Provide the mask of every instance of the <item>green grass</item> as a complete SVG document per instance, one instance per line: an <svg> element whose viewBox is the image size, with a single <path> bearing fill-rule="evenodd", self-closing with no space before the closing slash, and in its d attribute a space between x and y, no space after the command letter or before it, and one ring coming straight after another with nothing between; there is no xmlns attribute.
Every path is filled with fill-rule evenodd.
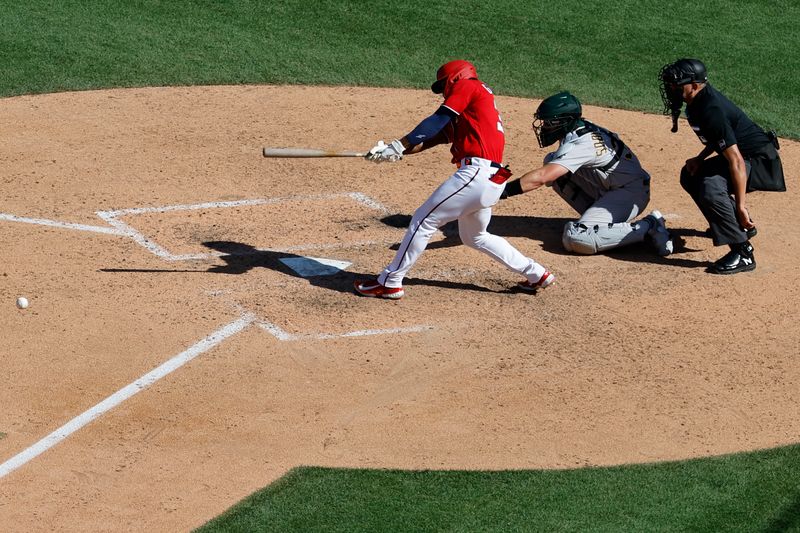
<svg viewBox="0 0 800 533"><path fill-rule="evenodd" d="M474 60L483 78L502 94L541 97L563 89L571 90L586 103L661 112L656 77L661 65L683 56L697 56L708 64L712 81L765 127L775 127L783 136L800 137L800 55L796 49L796 26L800 18L800 2L793 0L708 0L692 2L655 0L588 2L581 0L562 0L558 2L410 0L387 4L363 1L315 0L258 1L174 0L25 0L0 2L3 31L0 37L0 94L9 95L122 86L267 83L428 87L436 67L447 59L462 57Z"/></svg>
<svg viewBox="0 0 800 533"><path fill-rule="evenodd" d="M731 531L754 532L800 531L800 445L759 452L672 463L554 471L465 472L350 470L299 467L274 484L253 495L197 531L201 532L302 531L459 531L468 532L491 531Z"/></svg>

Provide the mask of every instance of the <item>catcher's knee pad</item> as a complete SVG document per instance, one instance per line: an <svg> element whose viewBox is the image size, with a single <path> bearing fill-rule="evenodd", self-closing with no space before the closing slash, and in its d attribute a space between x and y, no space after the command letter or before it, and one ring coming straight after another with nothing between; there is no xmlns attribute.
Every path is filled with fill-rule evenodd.
<svg viewBox="0 0 800 533"><path fill-rule="evenodd" d="M562 243L565 249L568 251L584 255L592 255L598 252L597 226L588 226L575 222L568 222L564 227L562 235Z"/></svg>

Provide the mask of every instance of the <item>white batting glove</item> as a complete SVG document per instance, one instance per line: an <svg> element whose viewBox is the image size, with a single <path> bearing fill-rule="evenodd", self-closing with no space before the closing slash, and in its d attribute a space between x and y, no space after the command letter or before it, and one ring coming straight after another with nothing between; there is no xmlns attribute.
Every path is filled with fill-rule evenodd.
<svg viewBox="0 0 800 533"><path fill-rule="evenodd" d="M383 140L379 140L374 147L369 150L365 157L368 160L377 163L383 162L381 158L380 159L380 154L388 147Z"/></svg>
<svg viewBox="0 0 800 533"><path fill-rule="evenodd" d="M392 141L390 145L389 145L380 153L380 157L385 161L391 162L395 162L401 160L405 149L400 140L397 139Z"/></svg>
<svg viewBox="0 0 800 533"><path fill-rule="evenodd" d="M389 162L395 162L401 159L404 148L402 144L399 140L395 140L389 145L385 144L381 139L367 154L365 158L376 163Z"/></svg>

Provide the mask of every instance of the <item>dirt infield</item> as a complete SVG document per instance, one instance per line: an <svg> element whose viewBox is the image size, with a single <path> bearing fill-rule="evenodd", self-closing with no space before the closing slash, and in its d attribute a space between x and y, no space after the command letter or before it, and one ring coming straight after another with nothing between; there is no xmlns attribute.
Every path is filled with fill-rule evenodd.
<svg viewBox="0 0 800 533"><path fill-rule="evenodd" d="M375 273L390 260L406 219L452 171L444 147L381 166L354 159L267 160L261 157L262 145L362 150L406 132L440 103L435 95L421 91L250 86L132 89L0 99L2 190L0 197L0 313L4 386L0 388L0 520L5 530L182 531L201 524L296 465L449 469L563 468L685 458L789 444L800 434L800 310L800 235L790 229L800 209L796 177L800 171L800 143L781 142L789 192L748 195L756 226L756 272L727 277L711 276L703 268L724 252L712 247L701 215L677 182L682 161L700 149L685 121L679 134L671 134L669 118L587 107L586 117L620 133L653 176L653 201L683 243L675 254L662 260L644 246L595 257L576 257L560 250L561 227L574 213L549 189L498 203L491 229L557 274L557 285L534 297L512 291L517 278L448 233L437 236L406 282L407 297L397 303L360 298L350 292L354 276ZM529 125L536 101L499 97L508 139L506 160L518 176L542 160ZM19 294L32 302L26 311L13 306ZM310 277L302 268L324 269Z"/></svg>

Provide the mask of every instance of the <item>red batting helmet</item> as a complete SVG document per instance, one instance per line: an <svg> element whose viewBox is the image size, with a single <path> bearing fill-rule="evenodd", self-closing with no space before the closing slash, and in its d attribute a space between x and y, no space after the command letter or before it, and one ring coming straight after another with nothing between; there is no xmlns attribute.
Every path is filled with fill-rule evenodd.
<svg viewBox="0 0 800 533"><path fill-rule="evenodd" d="M431 85L431 89L434 93L448 95L453 85L459 80L472 78L477 79L477 73L473 64L465 60L455 60L444 64L437 70L436 81Z"/></svg>

